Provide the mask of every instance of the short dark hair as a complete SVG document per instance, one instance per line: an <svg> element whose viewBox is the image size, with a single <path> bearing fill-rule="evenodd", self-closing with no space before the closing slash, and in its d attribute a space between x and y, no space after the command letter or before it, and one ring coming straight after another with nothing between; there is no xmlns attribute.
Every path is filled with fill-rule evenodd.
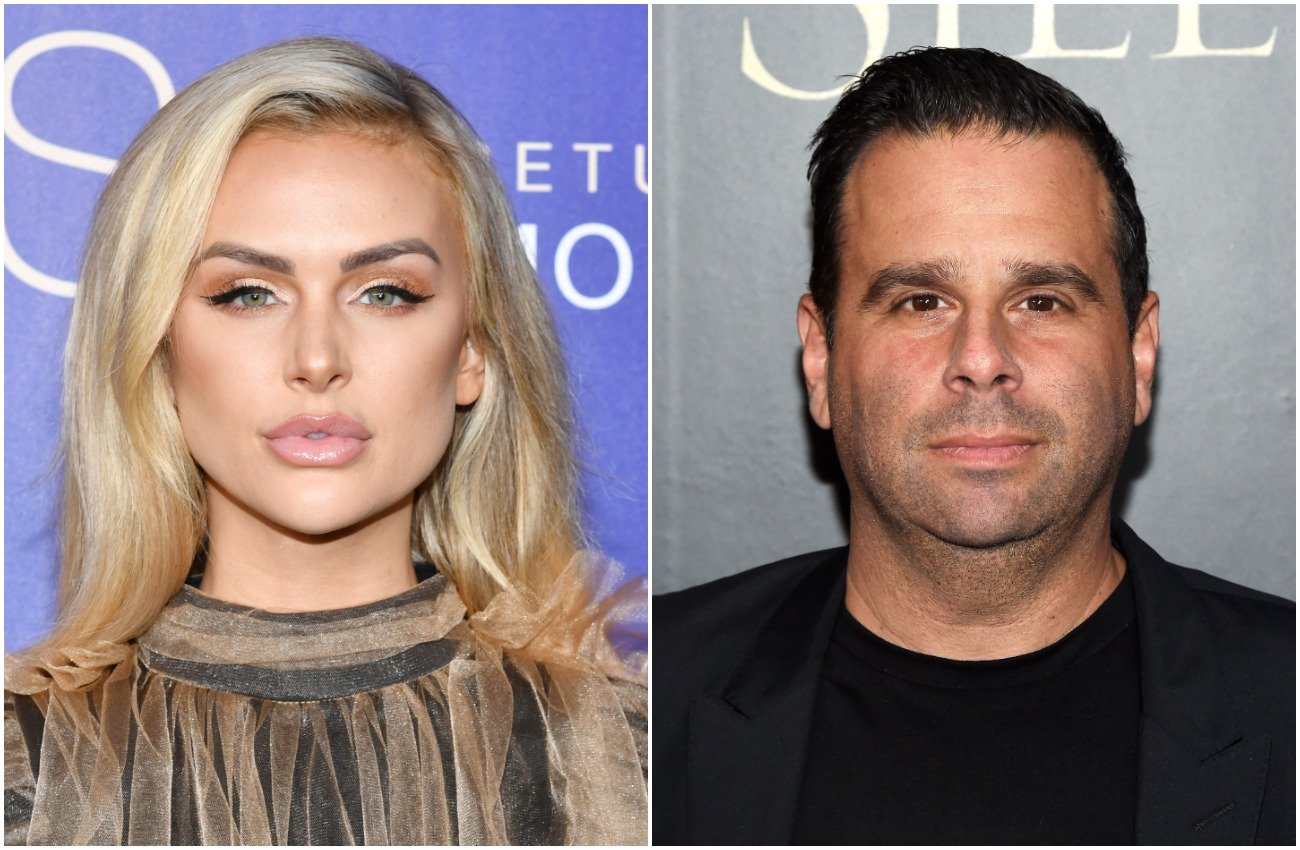
<svg viewBox="0 0 1300 850"><path fill-rule="evenodd" d="M813 217L810 291L831 335L840 273L840 231L843 193L851 172L870 143L890 131L916 136L929 136L941 132L955 133L972 128L986 128L1001 136L1037 136L1055 131L1078 140L1092 155L1109 188L1112 204L1112 253L1118 271L1129 331L1133 334L1149 278L1145 224L1119 141L1112 135L1101 115L1060 83L1005 56L980 48L916 48L877 61L850 85L812 138L809 171Z"/></svg>

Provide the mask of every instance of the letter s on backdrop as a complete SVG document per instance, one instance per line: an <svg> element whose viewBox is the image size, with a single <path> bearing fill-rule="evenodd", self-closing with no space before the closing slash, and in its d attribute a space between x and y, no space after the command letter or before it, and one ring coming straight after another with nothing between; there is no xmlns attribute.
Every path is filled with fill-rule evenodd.
<svg viewBox="0 0 1300 850"><path fill-rule="evenodd" d="M61 48L84 47L104 50L123 56L142 70L152 85L160 107L175 95L174 86L166 69L156 57L141 45L123 37L103 32L75 30L49 33L30 40L17 47L4 61L5 83L4 121L5 135L19 148L44 160L96 173L109 174L116 165L116 160L61 146L36 137L20 121L14 108L13 91L19 72L32 59L44 53ZM45 293L71 298L76 292L76 282L65 281L39 271L23 260L10 242L6 223L4 229L5 267L22 282Z"/></svg>

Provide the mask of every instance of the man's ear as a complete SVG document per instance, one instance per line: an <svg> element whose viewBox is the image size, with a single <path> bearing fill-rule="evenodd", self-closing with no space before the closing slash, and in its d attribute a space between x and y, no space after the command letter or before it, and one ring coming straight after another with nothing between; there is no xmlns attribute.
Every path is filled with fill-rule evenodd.
<svg viewBox="0 0 1300 850"><path fill-rule="evenodd" d="M810 294L805 294L799 300L796 317L799 336L802 342L802 367L805 379L810 413L815 422L824 429L830 429L831 425L828 394L829 344L823 317Z"/></svg>
<svg viewBox="0 0 1300 850"><path fill-rule="evenodd" d="M1148 417L1152 407L1152 388L1154 380L1159 340L1159 298L1155 292L1148 292L1141 307L1131 345L1135 371L1135 399L1134 426L1141 425Z"/></svg>
<svg viewBox="0 0 1300 850"><path fill-rule="evenodd" d="M474 342L471 336L467 335L461 350L456 381L456 404L463 406L473 404L481 395L485 380L485 360L482 353Z"/></svg>

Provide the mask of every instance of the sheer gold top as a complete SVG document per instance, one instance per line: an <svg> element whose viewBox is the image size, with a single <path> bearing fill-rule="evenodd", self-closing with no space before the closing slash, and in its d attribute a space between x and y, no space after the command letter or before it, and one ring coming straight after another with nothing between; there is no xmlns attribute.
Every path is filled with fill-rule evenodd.
<svg viewBox="0 0 1300 850"><path fill-rule="evenodd" d="M646 698L642 655L621 654L609 637L610 624L645 618L644 582L636 582L604 595L577 592L578 582L562 582L548 600L531 600L503 591L487 609L470 617L449 581L437 574L397 597L358 607L314 613L273 613L220 602L186 585L120 662L87 688L69 688L57 678L31 693L5 693L5 843L130 844L642 844L646 843ZM570 572L598 566L582 555Z"/></svg>

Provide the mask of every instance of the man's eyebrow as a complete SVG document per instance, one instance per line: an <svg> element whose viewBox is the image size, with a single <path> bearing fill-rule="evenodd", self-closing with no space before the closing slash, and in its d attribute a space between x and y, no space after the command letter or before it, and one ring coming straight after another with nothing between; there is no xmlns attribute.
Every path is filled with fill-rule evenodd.
<svg viewBox="0 0 1300 850"><path fill-rule="evenodd" d="M1039 263L1027 261L1017 261L1007 264L1006 268L1014 284L1021 286L1060 286L1071 290L1084 300L1099 305L1105 304L1100 288L1090 276L1077 266L1069 262L1055 263Z"/></svg>
<svg viewBox="0 0 1300 850"><path fill-rule="evenodd" d="M868 310L886 301L892 292L909 287L928 287L954 284L960 276L960 263L952 258L942 258L937 260L912 263L896 263L888 265L874 274L858 304L861 310Z"/></svg>
<svg viewBox="0 0 1300 850"><path fill-rule="evenodd" d="M348 272L367 265L384 262L405 254L422 254L433 260L435 264L441 265L441 261L436 251L426 242L419 238L407 238L364 249L353 253L344 258L340 265L342 272Z"/></svg>
<svg viewBox="0 0 1300 850"><path fill-rule="evenodd" d="M200 262L216 257L224 257L244 264L262 267L275 272L288 275L294 272L294 263L288 259L259 251L251 247L234 243L218 242L209 247L200 258Z"/></svg>
<svg viewBox="0 0 1300 850"><path fill-rule="evenodd" d="M961 271L959 263L950 257L933 261L890 264L873 275L859 303L860 310L869 310L887 300L892 293L900 289L956 285ZM1018 260L1004 265L1011 283L1016 286L1060 286L1071 290L1085 300L1098 305L1105 304L1100 288L1090 275L1071 262L1050 262L1044 263Z"/></svg>

